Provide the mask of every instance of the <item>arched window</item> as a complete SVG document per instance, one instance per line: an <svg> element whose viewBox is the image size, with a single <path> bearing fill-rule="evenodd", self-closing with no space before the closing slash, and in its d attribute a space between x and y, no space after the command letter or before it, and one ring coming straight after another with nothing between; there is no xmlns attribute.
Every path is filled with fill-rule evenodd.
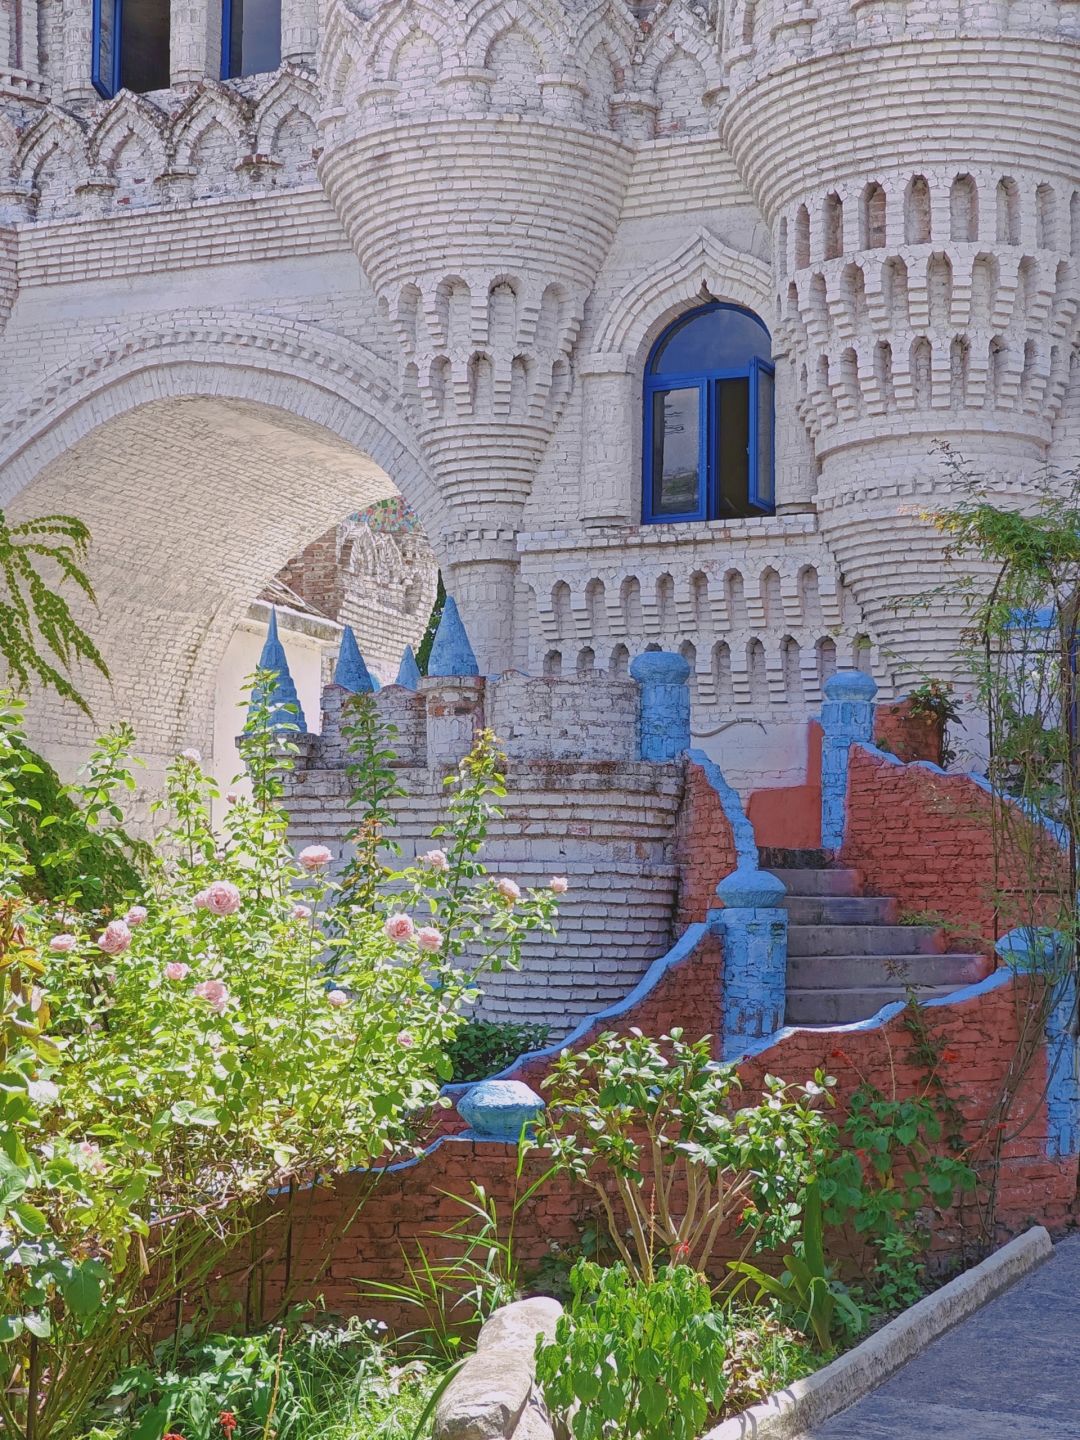
<svg viewBox="0 0 1080 1440"><path fill-rule="evenodd" d="M93 0L92 19L93 28L92 81L97 91L107 99L123 88L138 93L168 88L170 84L170 0Z"/></svg>
<svg viewBox="0 0 1080 1440"><path fill-rule="evenodd" d="M222 31L222 78L229 78L275 71L281 63L281 0L223 0Z"/></svg>
<svg viewBox="0 0 1080 1440"><path fill-rule="evenodd" d="M774 384L769 333L762 322L748 310L715 302L687 314L669 326L654 345L644 373L644 522L651 523L731 518L774 511L773 438Z"/></svg>

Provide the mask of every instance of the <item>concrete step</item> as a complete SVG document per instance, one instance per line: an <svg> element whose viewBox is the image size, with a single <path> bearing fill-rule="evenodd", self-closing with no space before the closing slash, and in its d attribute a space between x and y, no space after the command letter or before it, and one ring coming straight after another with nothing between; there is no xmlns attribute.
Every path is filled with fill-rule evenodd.
<svg viewBox="0 0 1080 1440"><path fill-rule="evenodd" d="M899 907L895 900L887 897L814 896L788 895L783 902L788 914L789 924L798 925L839 924L887 925L895 922Z"/></svg>
<svg viewBox="0 0 1080 1440"><path fill-rule="evenodd" d="M852 869L833 869L829 868L813 869L774 867L770 871L786 885L789 895L802 896L858 896L861 892L861 878L858 872Z"/></svg>
<svg viewBox="0 0 1080 1440"><path fill-rule="evenodd" d="M886 957L922 955L941 953L945 948L942 932L937 927L876 924L788 924L788 957L861 955Z"/></svg>
<svg viewBox="0 0 1080 1440"><path fill-rule="evenodd" d="M809 1026L828 1027L853 1023L869 1019L887 1004L907 999L903 986L874 986L833 991L814 989L788 991L785 1023L790 1026ZM924 1000L952 993L953 986L919 988L919 998Z"/></svg>
<svg viewBox="0 0 1080 1440"><path fill-rule="evenodd" d="M788 849L767 846L759 848L759 861L761 868L771 870L779 868L794 869L824 869L830 866L829 855L824 850Z"/></svg>
<svg viewBox="0 0 1080 1440"><path fill-rule="evenodd" d="M978 954L947 953L921 956L900 955L894 956L862 955L805 956L789 960L787 972L789 993L816 990L860 990L871 988L902 989L907 981L919 988L926 986L954 989L978 982L991 972L993 965L988 958Z"/></svg>

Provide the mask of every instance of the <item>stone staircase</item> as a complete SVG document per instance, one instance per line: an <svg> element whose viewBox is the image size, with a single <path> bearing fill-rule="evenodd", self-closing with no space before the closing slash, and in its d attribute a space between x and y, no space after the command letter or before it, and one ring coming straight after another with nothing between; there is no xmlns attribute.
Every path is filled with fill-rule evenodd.
<svg viewBox="0 0 1080 1440"><path fill-rule="evenodd" d="M786 884L785 907L788 913L788 980L786 1024L804 1026L834 1026L867 1019L889 1002L906 999L906 986L914 986L922 999L943 995L984 978L994 968L990 959L978 954L946 953L945 933L931 924L897 924L899 906L894 898L863 895L861 877L856 870L833 867L823 851L761 850L761 864Z"/></svg>

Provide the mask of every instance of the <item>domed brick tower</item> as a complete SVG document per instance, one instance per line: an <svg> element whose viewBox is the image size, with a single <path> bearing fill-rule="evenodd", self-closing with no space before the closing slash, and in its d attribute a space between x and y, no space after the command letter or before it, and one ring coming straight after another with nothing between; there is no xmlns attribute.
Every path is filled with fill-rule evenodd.
<svg viewBox="0 0 1080 1440"><path fill-rule="evenodd" d="M721 131L772 230L778 337L792 355L798 410L812 438L820 468L817 502L822 528L851 589L900 676L953 671L965 614L958 598L934 597L913 627L910 602L950 582L944 541L924 513L958 497L963 470L933 443L941 440L1006 503L1023 506L1049 453L1052 426L1063 402L1077 327L1080 203L1080 6L1035 0L975 4L965 0L743 0L728 12L723 47L730 91Z"/></svg>
<svg viewBox="0 0 1080 1440"><path fill-rule="evenodd" d="M534 474L570 389L571 353L587 299L613 238L633 152L617 131L621 75L611 50L631 52L634 26L629 12L605 5L580 13L553 3L514 19L505 6L437 0L425 8L389 0L360 15L346 0L331 0L319 63L324 95L319 174L399 343L401 388L451 518L441 546L450 566L446 582L460 603L483 670L496 671L511 664L515 537Z"/></svg>

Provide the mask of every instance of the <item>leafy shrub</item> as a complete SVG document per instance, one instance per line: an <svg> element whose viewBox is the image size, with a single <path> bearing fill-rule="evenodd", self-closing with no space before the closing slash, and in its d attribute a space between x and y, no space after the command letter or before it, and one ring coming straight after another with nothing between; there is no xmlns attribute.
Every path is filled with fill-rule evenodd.
<svg viewBox="0 0 1080 1440"><path fill-rule="evenodd" d="M724 1228L739 1224L748 1236L776 1246L794 1236L806 1186L834 1133L820 1107L834 1081L822 1075L801 1088L766 1076L766 1096L759 1104L738 1106L739 1079L736 1067L712 1061L709 1039L687 1044L678 1029L656 1041L635 1030L626 1035L605 1034L584 1051L562 1053L543 1083L549 1093L546 1111L536 1130L538 1141L550 1150L553 1171L572 1174L598 1199L620 1257L630 1273L646 1281L653 1279L656 1261L688 1261L704 1270ZM612 1185L623 1213L612 1203Z"/></svg>
<svg viewBox="0 0 1080 1440"><path fill-rule="evenodd" d="M233 1427L241 1438L272 1434L279 1440L322 1440L336 1433L357 1440L376 1433L388 1440L410 1437L438 1380L435 1373L419 1359L402 1366L381 1342L376 1325L353 1320L345 1324L291 1322L271 1330L244 1336L215 1334L195 1343L188 1337L178 1344L172 1339L158 1346L150 1362L129 1368L112 1384L98 1415L99 1423L121 1425L124 1440L159 1440L164 1431L183 1434L184 1440L229 1440Z"/></svg>
<svg viewBox="0 0 1080 1440"><path fill-rule="evenodd" d="M543 1048L547 1042L551 1027L541 1024L498 1022L470 1019L459 1030L447 1049L453 1068L452 1081L462 1083L479 1081L498 1073L509 1066L522 1054Z"/></svg>
<svg viewBox="0 0 1080 1440"><path fill-rule="evenodd" d="M554 1341L537 1343L537 1375L549 1410L569 1425L575 1440L695 1440L723 1403L726 1390L727 1327L723 1315L714 1309L709 1284L688 1265L663 1267L647 1282L620 1264L606 1269L581 1260L571 1273L572 1300L558 1321Z"/></svg>
<svg viewBox="0 0 1080 1440"><path fill-rule="evenodd" d="M407 868L366 904L346 903L328 876L325 846L291 854L280 796L291 746L258 703L242 745L253 794L230 805L220 834L210 827L211 782L194 752L184 752L170 767L143 903L107 926L29 903L21 886L27 863L14 819L29 779L17 708L0 704L0 1393L0 1430L41 1440L65 1440L132 1346L143 1345L259 1222L267 1192L288 1186L303 1204L308 1184L415 1149L416 1116L435 1103L451 1069L445 1050L476 990L460 955L515 965L524 935L550 923L555 897L545 892L511 897L484 873L478 854L501 787L498 750L487 735L453 778L441 861Z"/></svg>

